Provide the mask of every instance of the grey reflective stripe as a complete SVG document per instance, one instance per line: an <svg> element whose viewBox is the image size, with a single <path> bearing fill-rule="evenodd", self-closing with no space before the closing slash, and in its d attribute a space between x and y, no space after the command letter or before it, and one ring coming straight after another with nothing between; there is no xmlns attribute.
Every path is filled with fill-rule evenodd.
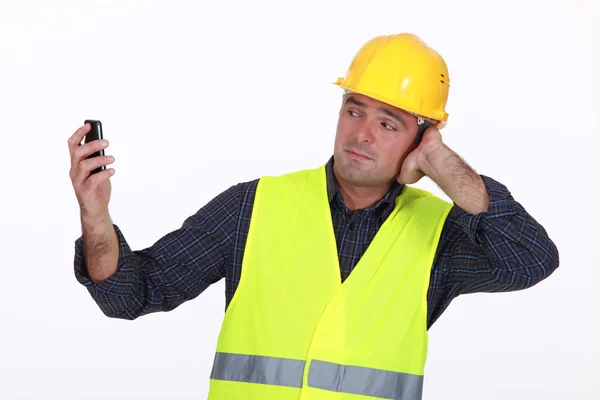
<svg viewBox="0 0 600 400"><path fill-rule="evenodd" d="M320 389L337 392L364 395L378 398L400 400L422 400L423 376L362 367L341 365L317 360L312 360L308 374L308 386ZM306 362L302 360L250 355L216 352L211 379L272 385L302 388L303 374Z"/></svg>
<svg viewBox="0 0 600 400"><path fill-rule="evenodd" d="M406 400L418 400L422 399L423 376L395 372L383 370L352 366L348 366L315 360L312 360L308 375L308 386L331 391L363 395L387 399Z"/></svg>
<svg viewBox="0 0 600 400"><path fill-rule="evenodd" d="M234 354L217 352L211 374L211 379L254 383L284 386L302 388L303 373L305 366L305 361L290 359L250 355Z"/></svg>

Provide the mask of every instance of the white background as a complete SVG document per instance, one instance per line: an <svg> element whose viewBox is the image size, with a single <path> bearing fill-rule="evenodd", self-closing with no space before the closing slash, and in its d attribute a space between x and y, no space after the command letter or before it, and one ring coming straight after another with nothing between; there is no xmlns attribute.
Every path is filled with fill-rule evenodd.
<svg viewBox="0 0 600 400"><path fill-rule="evenodd" d="M73 245L80 233L79 212L69 177L68 137L88 118L102 120L110 154L116 157L111 214L135 250L148 247L223 190L240 181L322 165L331 155L341 91L331 83L344 74L358 47L375 35L407 31L416 33L443 55L450 69L449 125L443 130L444 140L478 171L504 183L520 203L545 227L560 250L561 268L547 280L530 290L514 293L460 296L430 331L430 353L426 369L425 399L600 399L598 295L592 294L598 284L598 102L593 106L593 50L599 47L592 34L592 0L468 2L448 1L303 1L296 2L104 1L1 1L0 6L0 90L1 174L0 387L0 399L205 399L215 346L224 308L224 280L170 313L151 314L132 322L106 318L73 275ZM429 180L424 179L416 185L444 196Z"/></svg>

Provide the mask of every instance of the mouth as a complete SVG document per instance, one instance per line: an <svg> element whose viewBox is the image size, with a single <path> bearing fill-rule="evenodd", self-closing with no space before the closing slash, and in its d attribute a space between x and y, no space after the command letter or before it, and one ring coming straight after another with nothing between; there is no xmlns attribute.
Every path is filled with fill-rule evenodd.
<svg viewBox="0 0 600 400"><path fill-rule="evenodd" d="M352 149L348 149L350 150L346 150L346 151L350 157L359 160L371 160L373 159L366 154L359 151Z"/></svg>

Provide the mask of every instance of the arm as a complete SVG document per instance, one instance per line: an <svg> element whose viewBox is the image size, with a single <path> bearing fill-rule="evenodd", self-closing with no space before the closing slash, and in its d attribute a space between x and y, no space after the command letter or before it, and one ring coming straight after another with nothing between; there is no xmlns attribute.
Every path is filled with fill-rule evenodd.
<svg viewBox="0 0 600 400"><path fill-rule="evenodd" d="M116 267L113 273L95 282L90 278L91 272L86 261L89 256L88 247L100 249L107 247L84 243L86 234L76 240L74 262L75 274L79 282L85 286L102 311L111 318L133 319L152 312L172 310L184 302L197 296L209 286L225 276L225 265L230 253L232 238L236 227L241 185L237 185L220 194L194 215L186 219L181 228L166 235L150 247L142 250L132 251L119 227L111 223L108 238L110 249L109 253L117 255ZM114 238L110 239L110 234L114 234ZM103 258L95 254L95 258Z"/></svg>
<svg viewBox="0 0 600 400"><path fill-rule="evenodd" d="M482 178L464 162L460 156L444 144L440 132L434 127L430 127L425 132L419 145L409 153L403 162L401 170L397 179L399 183L408 184L415 183L425 175L429 177L461 208L472 214L477 214L488 210L489 196Z"/></svg>
<svg viewBox="0 0 600 400"><path fill-rule="evenodd" d="M480 292L506 292L530 288L549 276L559 267L559 257L557 249L545 230L511 195L505 186L488 177L478 174L465 163L460 156L443 143L440 132L435 128L429 128L424 134L420 144L404 160L398 181L402 183L413 183L427 175L454 201L454 206L447 218L441 236L431 275L430 289L428 293L428 325L431 326L453 299L461 294Z"/></svg>
<svg viewBox="0 0 600 400"><path fill-rule="evenodd" d="M81 221L82 229L82 237L86 239L83 242L83 255L87 265L87 270L90 280L94 282L101 282L115 273L119 259L119 240L109 216L108 215L100 221L95 222L86 218L82 213Z"/></svg>
<svg viewBox="0 0 600 400"><path fill-rule="evenodd" d="M489 195L487 191L482 177L467 165L461 157L441 142L439 146L431 146L424 154L420 169L436 183L453 201L457 205L464 210L472 214L477 214L488 211L489 201Z"/></svg>
<svg viewBox="0 0 600 400"><path fill-rule="evenodd" d="M454 244L450 251L454 256L449 272L456 284L455 294L489 291L505 291L529 288L549 276L558 266L558 251L544 229L511 195L506 187L490 178L479 175L472 169L452 150L442 143L440 132L434 129L429 131L418 164L420 171L431 178L453 201L455 205L448 218L450 227L445 233L445 240ZM453 225L462 228L453 230Z"/></svg>
<svg viewBox="0 0 600 400"><path fill-rule="evenodd" d="M429 293L429 325L433 324L454 298L462 294L482 292L507 292L530 288L551 275L559 267L559 255L556 247L543 227L512 196L504 185L487 176L481 175L482 180L489 195L488 211L476 214L472 214L455 205L448 216L442 233L431 276L431 289Z"/></svg>

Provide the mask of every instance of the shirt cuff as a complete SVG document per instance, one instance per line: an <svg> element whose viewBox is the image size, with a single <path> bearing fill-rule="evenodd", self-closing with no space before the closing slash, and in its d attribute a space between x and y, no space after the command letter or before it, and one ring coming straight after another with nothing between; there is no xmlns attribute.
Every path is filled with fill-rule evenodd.
<svg viewBox="0 0 600 400"><path fill-rule="evenodd" d="M75 242L74 272L77 280L89 290L94 289L98 289L101 291L106 291L117 294L129 294L133 293L133 283L135 280L135 266L130 266L127 262L134 254L121 231L117 225L113 224L116 233L118 238L119 250L118 264L116 272L110 277L101 282L95 283L90 280L86 264L84 260L84 251L83 236L80 236Z"/></svg>
<svg viewBox="0 0 600 400"><path fill-rule="evenodd" d="M457 224L461 226L475 245L482 245L482 241L480 235L481 230L490 222L497 218L502 218L509 217L517 213L516 203L507 187L501 183L485 175L480 175L482 178L489 196L489 202L488 211L477 214L472 214L462 209L455 202L452 212L452 216Z"/></svg>

